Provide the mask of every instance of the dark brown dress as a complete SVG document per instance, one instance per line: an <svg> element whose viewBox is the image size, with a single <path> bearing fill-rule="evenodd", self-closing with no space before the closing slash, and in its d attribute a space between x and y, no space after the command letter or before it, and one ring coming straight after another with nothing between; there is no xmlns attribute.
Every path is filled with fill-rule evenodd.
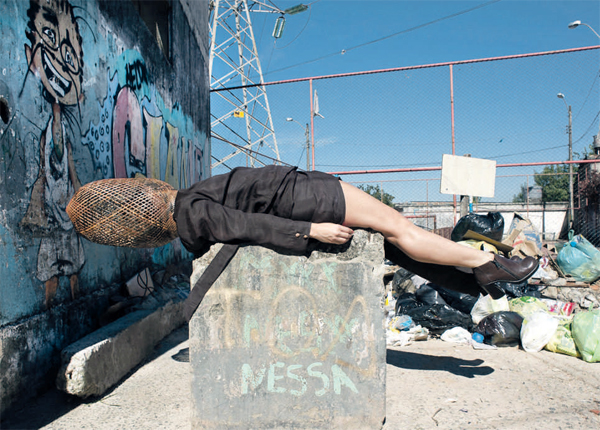
<svg viewBox="0 0 600 430"><path fill-rule="evenodd" d="M206 293L233 257L239 245L255 244L302 255L308 254L317 242L309 238L311 222L329 222L342 224L345 217L345 204L343 192L338 178L321 172L298 172L295 167L269 166L262 168L237 168L226 174L215 176L197 183L187 189L178 191L174 215L179 236L186 249L197 255L203 254L216 242L224 245L197 282L185 303L185 314L189 320ZM385 240L385 257L394 263L442 287L476 296L482 291L472 275L462 272L453 267L418 262Z"/></svg>
<svg viewBox="0 0 600 430"><path fill-rule="evenodd" d="M178 191L175 204L174 217L180 239L185 248L196 255L204 254L216 242L224 245L195 285L184 306L188 321L206 293L234 255L239 245L250 244L265 246L303 255L308 253L316 241L309 238L311 222L329 222L342 224L345 216L345 202L339 179L321 172L299 172L294 167L268 166L263 168L237 168L226 174L215 176L197 183L187 189Z"/></svg>

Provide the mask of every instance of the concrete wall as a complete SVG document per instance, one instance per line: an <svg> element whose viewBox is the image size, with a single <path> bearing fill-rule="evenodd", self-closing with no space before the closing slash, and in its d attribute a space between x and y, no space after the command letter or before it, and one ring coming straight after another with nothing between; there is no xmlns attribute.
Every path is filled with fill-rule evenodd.
<svg viewBox="0 0 600 430"><path fill-rule="evenodd" d="M62 348L98 327L98 318L119 285L149 264L164 265L190 257L178 240L158 249L124 249L92 244L76 234L63 208L79 185L103 178L144 176L165 180L177 188L188 186L210 173L208 45L208 0L155 1L37 0L1 0L0 5L0 186L0 333L2 344L0 355L1 412L45 387L55 378ZM152 33L155 28L142 13L159 4L168 7L168 34L162 36L163 50Z"/></svg>

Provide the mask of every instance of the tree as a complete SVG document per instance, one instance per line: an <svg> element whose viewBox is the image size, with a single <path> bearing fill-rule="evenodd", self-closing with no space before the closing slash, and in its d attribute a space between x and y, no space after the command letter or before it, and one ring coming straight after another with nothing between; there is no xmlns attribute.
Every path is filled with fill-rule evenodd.
<svg viewBox="0 0 600 430"><path fill-rule="evenodd" d="M586 149L585 147L582 153L573 151L573 158L577 160L582 160L586 159L590 156L595 154L595 152L594 143L590 143Z"/></svg>
<svg viewBox="0 0 600 430"><path fill-rule="evenodd" d="M597 172L589 168L584 176L584 177L580 179L578 186L580 195L588 200L588 204L594 204L600 202L600 173Z"/></svg>
<svg viewBox="0 0 600 430"><path fill-rule="evenodd" d="M568 166L559 165L545 166L541 173L535 172L534 178L535 184L542 188L542 202L558 202L569 201L569 170ZM513 197L513 202L525 202L527 195L527 189L526 185L521 185L521 191ZM574 166L574 174L578 168Z"/></svg>
<svg viewBox="0 0 600 430"><path fill-rule="evenodd" d="M383 191L383 199L382 196L382 190L380 186L366 185L362 184L357 186L358 188L369 194L378 200L391 207L393 207L394 196L391 195Z"/></svg>
<svg viewBox="0 0 600 430"><path fill-rule="evenodd" d="M520 192L513 196L513 203L518 203L527 201L526 200L527 192L527 188L525 184L520 185Z"/></svg>

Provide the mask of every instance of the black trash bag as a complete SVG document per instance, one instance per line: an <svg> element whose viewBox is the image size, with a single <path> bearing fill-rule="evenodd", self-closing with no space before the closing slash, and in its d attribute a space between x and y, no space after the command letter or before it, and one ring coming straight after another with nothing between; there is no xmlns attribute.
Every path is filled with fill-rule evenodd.
<svg viewBox="0 0 600 430"><path fill-rule="evenodd" d="M503 311L491 314L482 319L473 331L483 335L484 339L484 343L492 345L512 345L520 343L520 334L523 318L516 312Z"/></svg>
<svg viewBox="0 0 600 430"><path fill-rule="evenodd" d="M438 291L441 298L443 298L448 305L464 313L469 314L473 308L478 299L478 297L473 296L469 294L462 293L444 288L432 283L427 284L432 288Z"/></svg>
<svg viewBox="0 0 600 430"><path fill-rule="evenodd" d="M411 279L414 275L413 273L403 268L399 268L394 274L392 282L392 289L399 294L405 293L409 289L415 289Z"/></svg>
<svg viewBox="0 0 600 430"><path fill-rule="evenodd" d="M428 329L431 334L440 334L449 329L456 327L461 327L472 332L473 325L471 317L447 305L439 304L434 304L429 306L422 306L408 310L405 314L411 317L414 323Z"/></svg>
<svg viewBox="0 0 600 430"><path fill-rule="evenodd" d="M414 293L405 293L398 297L395 306L395 315L406 315L410 310L421 307L426 306L422 302L418 301Z"/></svg>
<svg viewBox="0 0 600 430"><path fill-rule="evenodd" d="M428 305L439 304L443 305L447 305L447 303L437 290L430 285L432 284L424 284L417 288L415 292L416 297L419 301Z"/></svg>
<svg viewBox="0 0 600 430"><path fill-rule="evenodd" d="M541 298L542 296L537 287L533 285L529 285L527 280L518 283L498 282L499 287L504 290L508 299L523 297L527 296L532 297Z"/></svg>
<svg viewBox="0 0 600 430"><path fill-rule="evenodd" d="M500 212L490 212L486 215L482 215L473 213L470 213L460 218L451 233L451 240L457 242L461 240L468 230L475 232L497 241L501 241L504 228L504 219Z"/></svg>

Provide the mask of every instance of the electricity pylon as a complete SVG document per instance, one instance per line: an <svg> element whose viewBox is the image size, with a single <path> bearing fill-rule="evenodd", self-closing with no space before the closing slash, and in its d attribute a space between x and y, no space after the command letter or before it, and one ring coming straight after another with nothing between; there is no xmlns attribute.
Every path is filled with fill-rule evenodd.
<svg viewBox="0 0 600 430"><path fill-rule="evenodd" d="M282 17L284 12L276 7L259 1L237 0L210 0L210 56L209 61L211 100L212 169L220 166L229 168L244 165L254 167L257 163L261 165L277 163L280 158L268 100L263 78L250 16L250 12L280 13Z"/></svg>

